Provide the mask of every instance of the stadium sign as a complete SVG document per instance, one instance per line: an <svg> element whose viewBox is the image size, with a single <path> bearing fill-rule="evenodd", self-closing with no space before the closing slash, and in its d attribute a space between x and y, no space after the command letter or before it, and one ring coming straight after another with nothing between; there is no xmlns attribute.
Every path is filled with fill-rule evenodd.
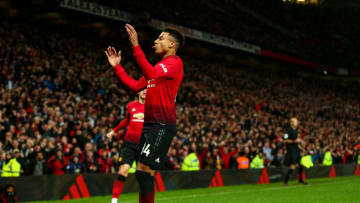
<svg viewBox="0 0 360 203"><path fill-rule="evenodd" d="M247 43L238 41L225 37L215 35L204 32L203 33L203 37L202 35L203 40L211 43L236 49L246 52L254 54L260 55L261 49L259 46L254 45Z"/></svg>
<svg viewBox="0 0 360 203"><path fill-rule="evenodd" d="M148 24L150 26L160 30L162 30L167 27L170 27L175 28L181 32L187 37L203 41L210 43L219 45L235 49L254 54L260 55L261 49L259 46L253 45L248 43L242 42L237 41L229 38L216 35L208 33L178 25L158 20L154 19L151 19Z"/></svg>
<svg viewBox="0 0 360 203"><path fill-rule="evenodd" d="M91 14L108 18L121 21L129 22L131 17L131 14L125 11L120 11L122 10L112 8L110 7L98 5L98 4L80 0L61 0L60 5L61 7L65 8L79 11Z"/></svg>

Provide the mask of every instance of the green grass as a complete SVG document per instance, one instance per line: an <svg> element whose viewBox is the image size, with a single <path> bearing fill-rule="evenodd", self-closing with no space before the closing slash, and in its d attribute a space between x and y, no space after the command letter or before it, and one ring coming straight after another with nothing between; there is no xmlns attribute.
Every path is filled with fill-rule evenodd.
<svg viewBox="0 0 360 203"><path fill-rule="evenodd" d="M348 176L346 177L312 179L308 179L309 185L301 185L295 182L290 182L290 186L285 186L281 183L276 183L265 185L246 185L196 189L182 190L163 192L156 193L156 197L155 202L178 203L217 203L221 202L228 203L248 202L253 203L280 203L285 202L296 203L311 202L328 203L333 202L340 203L360 202L359 196L360 186L360 176ZM91 198L75 200L67 200L68 203L76 203L111 202L111 196L100 196ZM136 193L122 194L118 203L138 203L138 194ZM38 203L50 202L53 203L65 201L42 201Z"/></svg>

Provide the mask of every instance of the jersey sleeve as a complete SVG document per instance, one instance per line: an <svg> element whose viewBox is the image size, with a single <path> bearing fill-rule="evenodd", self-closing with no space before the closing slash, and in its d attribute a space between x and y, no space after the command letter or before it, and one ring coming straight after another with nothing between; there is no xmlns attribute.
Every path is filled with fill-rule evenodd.
<svg viewBox="0 0 360 203"><path fill-rule="evenodd" d="M173 58L169 58L154 66L151 65L146 58L145 55L141 49L140 46L135 46L137 47L133 47L133 54L140 68L141 68L146 79L151 80L149 79L166 78L172 78L176 76L181 70L181 65L179 61L177 59Z"/></svg>
<svg viewBox="0 0 360 203"><path fill-rule="evenodd" d="M127 110L126 116L114 129L113 128L114 132L120 131L118 130L123 129L127 127L129 123L130 115L129 111L129 107L128 105Z"/></svg>
<svg viewBox="0 0 360 203"><path fill-rule="evenodd" d="M147 82L148 81L144 78L146 77L141 77L138 81L129 76L125 71L123 67L120 64L116 66L115 65L114 69L117 76L123 84L129 88L131 90L135 92L138 92L146 88Z"/></svg>

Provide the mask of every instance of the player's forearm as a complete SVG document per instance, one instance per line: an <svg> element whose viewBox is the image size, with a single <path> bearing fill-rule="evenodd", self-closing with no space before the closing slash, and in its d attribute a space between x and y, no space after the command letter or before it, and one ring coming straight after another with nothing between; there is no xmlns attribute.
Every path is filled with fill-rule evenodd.
<svg viewBox="0 0 360 203"><path fill-rule="evenodd" d="M119 131L120 129L124 129L128 124L127 118L126 118L120 122L113 130L115 132Z"/></svg>
<svg viewBox="0 0 360 203"><path fill-rule="evenodd" d="M117 76L124 85L125 85L131 90L135 92L138 92L138 81L137 81L129 76L128 75L125 71L123 67L120 64L116 66L115 65L114 69Z"/></svg>
<svg viewBox="0 0 360 203"><path fill-rule="evenodd" d="M144 75L147 79L151 79L155 78L155 70L151 64L150 64L146 58L144 53L140 47L141 46L136 46L134 47L133 48L133 54L137 62L137 63L142 70Z"/></svg>

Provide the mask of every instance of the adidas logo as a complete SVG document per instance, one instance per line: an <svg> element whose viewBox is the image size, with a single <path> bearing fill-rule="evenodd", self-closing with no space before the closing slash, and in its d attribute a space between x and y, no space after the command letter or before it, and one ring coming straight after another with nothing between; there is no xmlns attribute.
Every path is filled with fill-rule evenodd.
<svg viewBox="0 0 360 203"><path fill-rule="evenodd" d="M135 107L134 109L133 107L132 111L136 111Z"/></svg>
<svg viewBox="0 0 360 203"><path fill-rule="evenodd" d="M160 172L157 172L155 176L154 187L154 191L157 192L161 192L166 191L165 185L161 176Z"/></svg>
<svg viewBox="0 0 360 203"><path fill-rule="evenodd" d="M82 198L86 198L90 197L90 194L87 187L83 177L82 175L79 175L76 179L75 183L70 187L69 192L64 196L63 200L76 199Z"/></svg>
<svg viewBox="0 0 360 203"><path fill-rule="evenodd" d="M224 185L221 175L218 169L215 173L215 176L212 178L211 183L208 187L210 188L213 187L223 187Z"/></svg>
<svg viewBox="0 0 360 203"><path fill-rule="evenodd" d="M155 161L155 162L160 163L160 161L159 156Z"/></svg>

